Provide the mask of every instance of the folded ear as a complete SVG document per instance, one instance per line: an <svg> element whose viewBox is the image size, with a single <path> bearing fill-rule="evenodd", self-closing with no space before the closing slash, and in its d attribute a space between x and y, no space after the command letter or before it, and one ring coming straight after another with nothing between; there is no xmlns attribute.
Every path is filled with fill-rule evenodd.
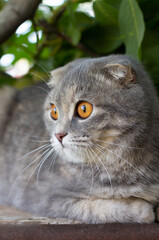
<svg viewBox="0 0 159 240"><path fill-rule="evenodd" d="M130 65L114 64L110 64L106 65L106 68L108 72L115 80L120 81L121 84L125 84L134 83L136 81L136 77L135 74Z"/></svg>
<svg viewBox="0 0 159 240"><path fill-rule="evenodd" d="M51 78L49 82L48 81L48 85L50 88L59 83L57 82L61 80L60 79L64 76L64 73L66 70L65 66L61 67L60 67L50 72Z"/></svg>

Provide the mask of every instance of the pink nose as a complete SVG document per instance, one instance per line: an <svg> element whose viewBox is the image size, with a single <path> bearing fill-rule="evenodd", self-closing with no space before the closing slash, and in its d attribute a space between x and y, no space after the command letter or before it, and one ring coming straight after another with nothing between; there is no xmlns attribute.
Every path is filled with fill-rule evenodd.
<svg viewBox="0 0 159 240"><path fill-rule="evenodd" d="M59 141L60 142L62 143L63 138L68 134L66 133L59 133L54 135L56 136L56 137Z"/></svg>

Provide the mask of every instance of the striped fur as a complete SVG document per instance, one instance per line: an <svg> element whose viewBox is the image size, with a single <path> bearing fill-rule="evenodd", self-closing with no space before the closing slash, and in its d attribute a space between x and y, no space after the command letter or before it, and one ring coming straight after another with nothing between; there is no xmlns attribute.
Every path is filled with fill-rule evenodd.
<svg viewBox="0 0 159 240"><path fill-rule="evenodd" d="M72 62L67 65L52 72L49 84L50 89L44 105L44 120L50 136L50 150L42 158L42 163L38 166L39 161L24 171L18 183L14 184L8 203L43 216L58 217L63 217L89 223L122 222L152 223L155 219L154 210L158 204L159 196L159 103L156 92L149 78L142 65L127 56L121 55L113 55L107 57L91 59L80 59ZM79 118L77 112L77 104L81 101L86 101L92 104L93 108L92 114L86 119ZM14 171L9 170L10 178L8 189L18 171L19 165L24 169L29 164L23 161L13 167ZM55 104L59 113L59 120L53 120L50 115L51 104ZM56 137L57 133L67 133L61 144Z"/></svg>

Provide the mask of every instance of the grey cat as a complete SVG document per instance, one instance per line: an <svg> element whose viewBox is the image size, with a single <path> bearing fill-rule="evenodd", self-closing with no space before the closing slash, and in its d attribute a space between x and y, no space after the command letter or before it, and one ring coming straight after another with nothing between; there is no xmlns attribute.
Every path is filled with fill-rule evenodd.
<svg viewBox="0 0 159 240"><path fill-rule="evenodd" d="M7 99L1 108L4 116L0 118L1 126L0 194L0 203L13 205L21 209L44 216L73 219L86 223L127 222L150 223L155 220L155 213L159 198L159 103L156 92L143 66L126 55L113 55L107 57L88 59L79 59L53 71L49 85L50 90L42 90L40 85L38 94L34 94L36 89L30 88L19 93L10 93L11 97ZM44 120L46 129L43 124L41 107L45 96L45 91L47 95L44 107ZM30 150L29 154L23 154Z"/></svg>

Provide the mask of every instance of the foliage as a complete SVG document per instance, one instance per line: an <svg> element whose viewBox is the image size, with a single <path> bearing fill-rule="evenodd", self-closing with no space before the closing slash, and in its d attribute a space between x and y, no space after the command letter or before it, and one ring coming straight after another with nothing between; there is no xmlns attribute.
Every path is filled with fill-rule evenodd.
<svg viewBox="0 0 159 240"><path fill-rule="evenodd" d="M141 60L146 66L156 85L159 89L159 28L159 0L96 0L92 1L86 0L68 0L58 7L53 7L41 5L37 11L31 26L27 32L23 34L19 34L15 33L11 38L0 47L0 57L7 53L12 53L15 57L12 63L13 66L20 58L26 58L32 65L29 73L21 79L14 79L5 74L6 69L1 66L0 77L0 85L6 84L11 84L19 87L33 83L38 80L37 75L41 78L46 78L46 72L65 64L74 59L82 57L90 57L102 56L113 53L125 53L131 55L135 58ZM93 7L93 16L86 12L82 8L87 2L89 11ZM30 42L28 38L35 31L37 39L35 43ZM4 5L4 1L0 0L0 9ZM42 31L42 36L39 40L38 31Z"/></svg>

